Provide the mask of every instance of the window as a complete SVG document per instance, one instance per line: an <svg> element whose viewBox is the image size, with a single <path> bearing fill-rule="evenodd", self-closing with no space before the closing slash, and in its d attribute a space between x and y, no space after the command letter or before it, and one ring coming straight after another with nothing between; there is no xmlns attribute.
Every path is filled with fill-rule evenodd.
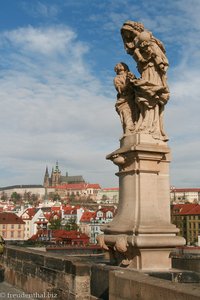
<svg viewBox="0 0 200 300"><path fill-rule="evenodd" d="M15 237L14 236L14 232L12 230L11 232L11 238Z"/></svg>
<svg viewBox="0 0 200 300"><path fill-rule="evenodd" d="M112 212L107 212L107 218L112 218L113 216Z"/></svg>
<svg viewBox="0 0 200 300"><path fill-rule="evenodd" d="M14 229L14 224L11 224L11 229Z"/></svg>
<svg viewBox="0 0 200 300"><path fill-rule="evenodd" d="M18 224L18 229L21 229L21 224Z"/></svg>
<svg viewBox="0 0 200 300"><path fill-rule="evenodd" d="M2 229L6 229L6 225L4 224L3 223Z"/></svg>

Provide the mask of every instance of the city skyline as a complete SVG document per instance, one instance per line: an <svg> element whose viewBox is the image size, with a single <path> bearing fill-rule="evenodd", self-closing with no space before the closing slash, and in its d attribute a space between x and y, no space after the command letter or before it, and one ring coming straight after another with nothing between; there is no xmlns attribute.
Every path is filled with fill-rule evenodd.
<svg viewBox="0 0 200 300"><path fill-rule="evenodd" d="M116 92L113 85L114 67L118 62L123 61L130 67L131 71L137 75L136 64L125 51L120 33L121 26L127 19L144 23L145 27L164 43L169 61L168 80L171 96L165 110L165 129L169 137L169 145L172 151L172 161L170 169L171 185L178 187L200 187L200 144L199 137L200 120L198 111L200 107L199 96L200 89L199 52L200 42L197 37L200 32L200 1L191 0L189 6L187 0L170 0L165 3L161 0L154 1L148 0L115 0L75 0L43 0L37 1L17 0L2 0L0 15L0 106L1 113L0 124L1 145L0 150L0 187L18 184L42 184L46 166L52 167L57 160L62 173L68 171L70 175L82 175L87 182L98 183L103 187L118 186L117 167L105 159L106 155L119 148L119 140L122 136L122 130L119 118L115 110Z"/></svg>

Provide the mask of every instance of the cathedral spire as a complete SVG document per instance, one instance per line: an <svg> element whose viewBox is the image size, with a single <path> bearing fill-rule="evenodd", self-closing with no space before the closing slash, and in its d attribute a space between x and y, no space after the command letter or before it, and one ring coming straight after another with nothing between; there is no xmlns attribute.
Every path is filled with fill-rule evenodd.
<svg viewBox="0 0 200 300"><path fill-rule="evenodd" d="M59 168L58 161L56 161L56 166L55 171L59 172Z"/></svg>
<svg viewBox="0 0 200 300"><path fill-rule="evenodd" d="M48 168L46 165L46 168L44 178L43 185L44 187L48 187L49 185L49 175Z"/></svg>
<svg viewBox="0 0 200 300"><path fill-rule="evenodd" d="M48 176L49 178L48 166L46 166L45 176Z"/></svg>

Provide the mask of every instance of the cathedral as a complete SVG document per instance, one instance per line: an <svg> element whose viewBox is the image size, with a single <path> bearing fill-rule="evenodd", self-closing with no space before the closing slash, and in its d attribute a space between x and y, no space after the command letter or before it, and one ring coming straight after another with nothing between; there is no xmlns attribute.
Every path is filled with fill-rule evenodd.
<svg viewBox="0 0 200 300"><path fill-rule="evenodd" d="M85 180L84 180L82 175L73 176L69 176L67 172L65 176L63 176L59 168L58 162L56 162L56 166L52 168L51 176L49 176L49 174L48 167L46 167L43 184L44 187L54 187L60 185L66 184L70 184L85 183Z"/></svg>

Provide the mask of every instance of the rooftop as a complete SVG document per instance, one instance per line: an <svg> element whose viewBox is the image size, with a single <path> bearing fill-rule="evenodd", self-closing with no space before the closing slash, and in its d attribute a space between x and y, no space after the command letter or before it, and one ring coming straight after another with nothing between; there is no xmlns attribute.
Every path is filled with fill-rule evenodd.
<svg viewBox="0 0 200 300"><path fill-rule="evenodd" d="M6 212L1 212L0 215L0 224L25 224L25 222L19 217L15 214L14 213Z"/></svg>

